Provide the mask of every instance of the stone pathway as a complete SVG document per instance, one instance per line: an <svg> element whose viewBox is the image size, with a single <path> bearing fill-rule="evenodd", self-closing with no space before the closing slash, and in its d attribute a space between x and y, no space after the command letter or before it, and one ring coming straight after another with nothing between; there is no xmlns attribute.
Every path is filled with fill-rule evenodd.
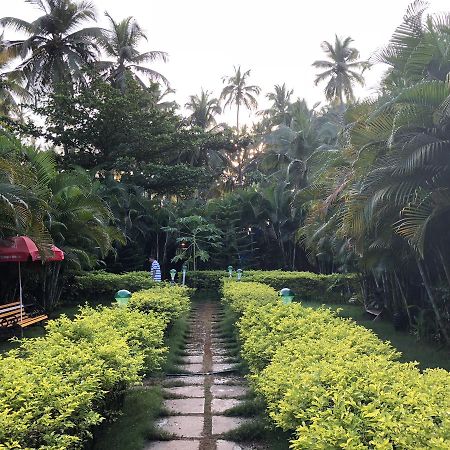
<svg viewBox="0 0 450 450"><path fill-rule="evenodd" d="M242 450L251 449L220 438L223 434L236 428L250 419L224 416L226 410L241 403L248 391L244 379L233 373L234 365L227 362L229 358L225 341L221 339L216 329L222 317L220 304L214 302L194 303L189 322L190 328L185 347L186 352L181 369L184 373L176 377L168 376L163 383L166 399L164 404L169 414L157 422L157 427L174 438L167 441L155 441L148 444L144 450Z"/></svg>

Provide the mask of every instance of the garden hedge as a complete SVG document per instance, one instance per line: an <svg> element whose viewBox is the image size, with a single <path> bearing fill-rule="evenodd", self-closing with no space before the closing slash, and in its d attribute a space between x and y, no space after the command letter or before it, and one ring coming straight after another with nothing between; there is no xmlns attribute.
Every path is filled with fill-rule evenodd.
<svg viewBox="0 0 450 450"><path fill-rule="evenodd" d="M353 296L358 295L360 291L359 282L356 274L340 274L322 275L309 272L269 271L257 271L249 270L244 272L242 279L243 282L257 282L266 284L278 290L288 286L296 295L295 300L307 302L311 301L334 304L345 303ZM220 289L222 281L228 279L228 275L226 271L199 271L187 274L187 284L197 288ZM234 278L236 278L236 273L233 274Z"/></svg>
<svg viewBox="0 0 450 450"><path fill-rule="evenodd" d="M76 275L70 280L65 288L63 293L65 301L78 303L95 299L101 301L113 301L115 293L122 288L134 292L152 287L156 284L151 278L149 272L143 271L128 272L123 274L118 274L101 271L93 271L84 273L80 275Z"/></svg>
<svg viewBox="0 0 450 450"><path fill-rule="evenodd" d="M121 308L115 306L94 308L86 306L82 308L73 321L64 316L48 323L46 337L22 340L19 348L0 356L0 449L42 449L53 450L82 448L85 440L91 435L92 427L109 417L114 417L120 399L127 387L140 382L143 376L159 368L165 357L167 350L164 345L164 334L169 322L188 309L188 289L174 288L175 295L171 297L168 293L169 288L160 287L155 290L160 300L159 305L152 290L137 294L143 298L151 298L144 312L133 306Z"/></svg>
<svg viewBox="0 0 450 450"><path fill-rule="evenodd" d="M415 363L398 363L399 354L387 343L383 342L371 331L337 315L326 308L314 309L297 304L283 305L276 296L276 291L265 285L252 282L247 283L225 282L223 288L223 299L239 317L237 325L242 346L241 352L251 371L250 379L257 393L264 397L271 417L279 427L295 432L295 437L291 442L292 449L381 449L450 449L450 373L441 369L431 369L421 373Z"/></svg>

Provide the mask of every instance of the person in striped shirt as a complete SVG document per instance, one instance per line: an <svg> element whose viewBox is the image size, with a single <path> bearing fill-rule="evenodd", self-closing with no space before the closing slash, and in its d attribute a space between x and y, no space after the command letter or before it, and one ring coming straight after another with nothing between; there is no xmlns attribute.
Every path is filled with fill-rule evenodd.
<svg viewBox="0 0 450 450"><path fill-rule="evenodd" d="M151 257L150 255L149 260L151 264L151 268L150 271L152 279L157 282L160 282L161 280L161 271L160 266L157 260L152 256Z"/></svg>

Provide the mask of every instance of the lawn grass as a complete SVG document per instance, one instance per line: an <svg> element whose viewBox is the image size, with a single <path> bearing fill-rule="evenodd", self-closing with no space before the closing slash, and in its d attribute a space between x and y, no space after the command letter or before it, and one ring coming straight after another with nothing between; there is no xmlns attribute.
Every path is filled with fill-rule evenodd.
<svg viewBox="0 0 450 450"><path fill-rule="evenodd" d="M268 418L260 415L254 417L252 421L243 424L235 429L224 434L223 438L234 442L243 443L251 443L255 442L262 443L267 448L271 450L289 450L289 442L292 438L292 435L277 428L275 428Z"/></svg>
<svg viewBox="0 0 450 450"><path fill-rule="evenodd" d="M405 331L396 331L392 323L387 319L379 319L375 321L371 319L360 305L324 305L333 309L341 308L340 316L353 319L359 324L374 331L382 340L390 341L392 345L402 353L401 361L406 362L417 361L421 370L429 368L442 368L450 371L450 350L424 340L418 341L415 336ZM319 307L323 304L310 302L305 302L303 306L309 306L315 308Z"/></svg>
<svg viewBox="0 0 450 450"><path fill-rule="evenodd" d="M163 400L161 388L157 386L153 387L134 389L127 392L124 403L122 413L115 422L106 424L99 429L95 436L95 440L89 447L93 450L141 450L144 448L146 441L158 435L158 432L153 425L155 420L160 416Z"/></svg>

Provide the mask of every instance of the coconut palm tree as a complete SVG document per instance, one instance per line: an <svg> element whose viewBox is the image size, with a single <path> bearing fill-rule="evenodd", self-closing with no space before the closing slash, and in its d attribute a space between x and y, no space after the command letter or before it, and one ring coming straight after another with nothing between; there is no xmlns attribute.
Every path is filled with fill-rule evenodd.
<svg viewBox="0 0 450 450"><path fill-rule="evenodd" d="M24 78L22 72L16 70L8 71L7 68L16 55L7 48L8 42L3 39L3 33L0 37L0 114L7 116L13 113L20 113L20 109L16 100L26 100L30 99L31 95L24 87Z"/></svg>
<svg viewBox="0 0 450 450"><path fill-rule="evenodd" d="M250 70L242 72L240 66L234 68L235 73L231 76L223 77L222 81L226 84L222 91L220 99L225 101L224 107L235 105L237 109L236 118L236 130L239 135L239 115L241 106L244 106L248 109L257 109L257 102L256 97L261 91L260 87L253 85L248 85L247 83L250 76Z"/></svg>
<svg viewBox="0 0 450 450"><path fill-rule="evenodd" d="M290 99L293 94L293 90L289 90L284 83L281 85L274 85L274 92L270 92L265 96L273 103L269 109L261 111L258 113L270 118L274 125L283 124L289 126L291 120L291 116L289 111L291 106Z"/></svg>
<svg viewBox="0 0 450 450"><path fill-rule="evenodd" d="M326 70L316 76L315 83L317 85L324 80L328 80L325 90L325 95L328 100L333 102L344 103L344 96L347 102L354 101L353 85L356 83L362 86L364 85L364 79L362 75L359 71L363 71L369 67L369 62L358 60L359 56L359 51L355 48L350 46L353 41L349 36L342 41L336 35L334 46L327 41L322 42L321 47L326 54L329 60L318 60L313 63L313 67Z"/></svg>
<svg viewBox="0 0 450 450"><path fill-rule="evenodd" d="M29 37L23 39L9 42L7 48L13 53L21 56L22 60L17 70L22 71L27 80L27 85L31 90L38 91L44 89L54 90L58 84L64 81L74 81L83 79L83 70L87 64L94 61L98 52L96 40L102 33L98 27L80 28L81 25L87 21L96 19L93 4L87 1L67 0L28 0L28 2L37 7L43 14L31 23L15 17L5 17L0 20L0 26L23 32Z"/></svg>
<svg viewBox="0 0 450 450"><path fill-rule="evenodd" d="M193 113L189 117L191 124L198 126L205 130L215 126L216 124L215 116L222 113L222 109L217 98L211 97L212 93L206 90L205 92L202 88L200 95L191 95L188 102L184 106Z"/></svg>
<svg viewBox="0 0 450 450"><path fill-rule="evenodd" d="M169 85L168 80L160 73L141 64L161 60L166 62L167 58L167 53L160 51L150 51L141 53L137 50L141 40L148 40L145 34L133 17L129 17L117 23L107 12L106 15L110 23L110 30L104 32L99 42L108 57L113 58L113 61L100 61L97 65L107 76L110 81L124 91L126 84L126 75L129 74L135 79L145 88L146 85L139 75L143 75L153 81L161 81L167 86Z"/></svg>

